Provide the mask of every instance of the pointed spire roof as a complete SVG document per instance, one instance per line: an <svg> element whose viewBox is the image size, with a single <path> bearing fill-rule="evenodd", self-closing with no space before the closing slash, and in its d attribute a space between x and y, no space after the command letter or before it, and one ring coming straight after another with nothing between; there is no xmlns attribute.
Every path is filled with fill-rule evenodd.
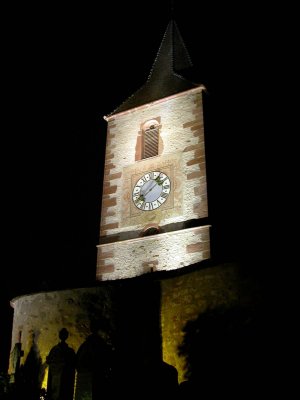
<svg viewBox="0 0 300 400"><path fill-rule="evenodd" d="M147 80L145 84L126 100L116 109L112 112L109 116L125 111L162 98L199 86L197 84L187 81L184 77L178 74L179 71L192 67L192 63L189 55L175 21L171 20L168 25L164 35L158 52Z"/></svg>

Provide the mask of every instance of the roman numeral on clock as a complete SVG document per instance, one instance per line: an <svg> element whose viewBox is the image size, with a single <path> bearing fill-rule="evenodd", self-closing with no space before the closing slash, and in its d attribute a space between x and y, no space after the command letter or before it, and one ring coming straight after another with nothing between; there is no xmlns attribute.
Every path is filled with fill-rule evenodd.
<svg viewBox="0 0 300 400"><path fill-rule="evenodd" d="M167 199L170 194L171 184L170 178L164 173L160 171L149 171L139 178L134 187L132 191L132 199L134 204L139 210L144 211L153 211L159 208Z"/></svg>
<svg viewBox="0 0 300 400"><path fill-rule="evenodd" d="M148 174L150 174L150 178L153 180L155 180L159 177L160 173L161 172L155 171L153 171Z"/></svg>
<svg viewBox="0 0 300 400"><path fill-rule="evenodd" d="M161 197L165 199L168 197L169 193L163 192L162 192L160 196Z"/></svg>

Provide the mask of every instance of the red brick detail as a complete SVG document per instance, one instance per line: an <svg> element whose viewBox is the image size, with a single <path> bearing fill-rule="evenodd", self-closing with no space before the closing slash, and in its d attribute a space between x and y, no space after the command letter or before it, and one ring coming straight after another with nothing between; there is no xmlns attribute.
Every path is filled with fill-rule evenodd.
<svg viewBox="0 0 300 400"><path fill-rule="evenodd" d="M107 151L111 151L112 149L116 148L116 144L111 144L111 141L108 141L110 142L106 144Z"/></svg>
<svg viewBox="0 0 300 400"><path fill-rule="evenodd" d="M191 127L192 132L193 131L203 128L203 125L199 123L198 124Z"/></svg>
<svg viewBox="0 0 300 400"><path fill-rule="evenodd" d="M186 246L186 253L192 253L206 251L210 249L210 242L208 241L204 241L206 242L199 242L192 244Z"/></svg>
<svg viewBox="0 0 300 400"><path fill-rule="evenodd" d="M202 174L199 176L205 176L206 172L206 166L205 161L201 161L203 162L195 163L195 165L199 165L199 167L200 171L196 171L194 172L199 172Z"/></svg>
<svg viewBox="0 0 300 400"><path fill-rule="evenodd" d="M206 250L202 252L202 259L209 259L210 257L210 253L211 255L210 250L211 249L207 250Z"/></svg>
<svg viewBox="0 0 300 400"><path fill-rule="evenodd" d="M206 196L205 195L201 197L201 202L194 204L193 209L194 213L198 215L198 217L204 217L208 216L208 212Z"/></svg>
<svg viewBox="0 0 300 400"><path fill-rule="evenodd" d="M97 271L97 275L100 274L110 273L114 272L115 269L114 264L111 264L103 266L98 266Z"/></svg>
<svg viewBox="0 0 300 400"><path fill-rule="evenodd" d="M200 169L201 170L192 172L189 174L187 174L187 180L194 179L199 177L203 177L206 176L206 171L205 162L199 163Z"/></svg>
<svg viewBox="0 0 300 400"><path fill-rule="evenodd" d="M117 172L119 173L109 174L110 173L106 174L105 178L105 182L120 178L121 178L122 174L122 172Z"/></svg>
<svg viewBox="0 0 300 400"><path fill-rule="evenodd" d="M144 134L145 124L150 121L148 120L147 120L140 125L140 130L138 133L135 150L135 161L137 161L142 160L144 156L143 152L144 144ZM161 121L161 117L159 116L150 120L155 120L157 123L156 127L158 130L158 154L161 154L163 151L163 142L161 136L161 126L162 128Z"/></svg>
<svg viewBox="0 0 300 400"><path fill-rule="evenodd" d="M119 227L119 223L109 223L111 224L102 225L101 228L102 230L106 230L118 228Z"/></svg>
<svg viewBox="0 0 300 400"><path fill-rule="evenodd" d="M193 111L192 109L192 114L199 115L200 114L201 116L202 108L203 107L198 106L200 107L196 107Z"/></svg>
<svg viewBox="0 0 300 400"><path fill-rule="evenodd" d="M196 165L194 164L199 164L199 165L205 162L205 157L204 155L201 157L199 157L191 160L186 163L187 166Z"/></svg>
<svg viewBox="0 0 300 400"><path fill-rule="evenodd" d="M104 252L100 250L98 257L99 260L103 260L109 258L113 258L114 256L114 252L112 251L108 251Z"/></svg>
<svg viewBox="0 0 300 400"><path fill-rule="evenodd" d="M183 128L193 127L196 123L197 125L199 124L199 120L198 119L196 120L190 121L183 124Z"/></svg>
<svg viewBox="0 0 300 400"><path fill-rule="evenodd" d="M196 150L204 148L204 142L200 142L200 143L193 145L188 146L182 151L184 152L193 151L191 150Z"/></svg>
<svg viewBox="0 0 300 400"><path fill-rule="evenodd" d="M112 169L116 167L115 164L111 163L109 163L105 165L105 172L106 170L105 174L109 174L110 172L108 171L106 171Z"/></svg>
<svg viewBox="0 0 300 400"><path fill-rule="evenodd" d="M105 266L105 261L103 260L97 259L97 270L100 266L101 267Z"/></svg>
<svg viewBox="0 0 300 400"><path fill-rule="evenodd" d="M194 100L194 104L197 106L201 106L202 104L201 98L197 98Z"/></svg>
<svg viewBox="0 0 300 400"><path fill-rule="evenodd" d="M105 157L105 161L106 163L109 159L110 160L114 158L114 153L110 153L108 152Z"/></svg>
<svg viewBox="0 0 300 400"><path fill-rule="evenodd" d="M114 198L111 198L103 200L102 205L102 207L108 207L115 206L117 204L116 201L116 197L112 197Z"/></svg>
<svg viewBox="0 0 300 400"><path fill-rule="evenodd" d="M112 139L116 137L116 135L112 133L109 131L108 130L108 135L109 139Z"/></svg>
<svg viewBox="0 0 300 400"><path fill-rule="evenodd" d="M197 158L204 156L205 158L205 152L204 145L202 148L195 150L194 157Z"/></svg>
<svg viewBox="0 0 300 400"><path fill-rule="evenodd" d="M102 210L102 217L115 216L116 214L117 213L113 210L109 210L108 208L106 208Z"/></svg>
<svg viewBox="0 0 300 400"><path fill-rule="evenodd" d="M105 196L103 193L102 198L102 199L106 199L110 198L110 195L109 194L105 194Z"/></svg>
<svg viewBox="0 0 300 400"><path fill-rule="evenodd" d="M194 194L197 195L206 195L207 191L206 185L204 184L200 186L194 188Z"/></svg>
<svg viewBox="0 0 300 400"><path fill-rule="evenodd" d="M101 225L100 230L100 236L103 237L107 236L108 235L108 231L109 230L105 229L102 228L107 226L105 225ZM106 221L104 220L100 222L104 223ZM107 228L110 229L114 229L112 228ZM106 224L109 225L111 224Z"/></svg>
<svg viewBox="0 0 300 400"><path fill-rule="evenodd" d="M139 136L138 134L136 143L135 152L135 161L138 161L142 159L142 147L143 138L141 134L141 132L139 132Z"/></svg>
<svg viewBox="0 0 300 400"><path fill-rule="evenodd" d="M193 135L195 137L199 137L203 136L203 129L199 129L195 131L194 130Z"/></svg>
<svg viewBox="0 0 300 400"><path fill-rule="evenodd" d="M203 177L203 175L202 171L194 171L194 172L187 174L187 180L189 180L201 177L202 175Z"/></svg>
<svg viewBox="0 0 300 400"><path fill-rule="evenodd" d="M115 186L112 186L104 188L103 195L112 194L116 192L117 190L117 185L113 185Z"/></svg>
<svg viewBox="0 0 300 400"><path fill-rule="evenodd" d="M199 234L201 235L201 239L204 243L205 242L210 240L210 237L209 230L205 230L201 229L203 230L199 231Z"/></svg>
<svg viewBox="0 0 300 400"><path fill-rule="evenodd" d="M105 262L105 259L98 259L97 262L97 268L101 267L100 268L110 265ZM110 260L110 264L112 263Z"/></svg>
<svg viewBox="0 0 300 400"><path fill-rule="evenodd" d="M115 123L111 123L112 120L110 120L108 124L108 129L111 129L116 127L116 124Z"/></svg>

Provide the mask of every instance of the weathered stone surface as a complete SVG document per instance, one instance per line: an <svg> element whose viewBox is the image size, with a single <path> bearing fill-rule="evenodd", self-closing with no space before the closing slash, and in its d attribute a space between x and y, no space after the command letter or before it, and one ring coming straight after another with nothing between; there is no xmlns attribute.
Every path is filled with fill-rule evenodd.
<svg viewBox="0 0 300 400"><path fill-rule="evenodd" d="M194 191L195 187L201 187L201 192L206 194L206 181L200 179L205 173L205 160L202 106L202 86L145 105L129 111L115 115L113 127L110 122L108 128L109 145L107 151L109 163L105 167L104 177L105 181L114 178L113 188L105 189L105 193L114 193L113 199L102 199L101 236L109 236L121 233L137 231L137 235L150 221L162 226L195 218L202 218L207 216L207 202L200 208L194 208L194 204L202 201ZM168 174L171 169L171 194L164 205L156 210L149 213L136 209L136 213L131 212L135 207L128 213L131 202L133 180L151 170L161 170ZM154 119L159 121L159 155L147 159L139 160L142 142L141 135L141 127L147 121ZM201 161L194 162L194 159L202 156ZM107 211L108 206L110 211L115 211L109 216ZM196 137L193 132L197 132Z"/></svg>
<svg viewBox="0 0 300 400"><path fill-rule="evenodd" d="M178 269L191 264L194 264L203 260L209 258L209 225L200 227L187 229L129 240L105 244L98 246L97 280L109 280L129 278L141 275L148 272L157 271L164 271ZM111 256L103 259L101 254L111 254ZM106 270L105 265L111 267Z"/></svg>
<svg viewBox="0 0 300 400"><path fill-rule="evenodd" d="M247 280L246 281L241 278L241 267L236 264L223 264L214 267L189 273L176 278L172 278L161 281L161 320L163 355L166 362L175 366L179 374L179 381L183 381L185 372L185 359L179 355L179 347L182 343L184 336L184 329L188 321L196 320L199 315L212 310L220 308L230 308L234 306L241 306L253 303L253 289Z"/></svg>
<svg viewBox="0 0 300 400"><path fill-rule="evenodd" d="M113 322L113 317L111 313L113 291L108 285L104 287L87 288L60 291L39 293L15 298L11 303L14 309L12 340L11 348L13 349L18 341L20 332L22 332L22 348L24 351L24 355L21 359L21 364L24 364L30 350L33 333L35 336L35 340L41 359L42 364L45 364L47 355L52 347L59 342L58 333L64 326L69 332L67 343L75 352L90 332L90 322L99 315L103 315ZM8 372L13 372L13 367L11 364Z"/></svg>
<svg viewBox="0 0 300 400"><path fill-rule="evenodd" d="M12 301L14 311L12 343L13 350L22 330L22 348L24 355L21 359L21 365L25 362L31 349L33 333L35 337L36 349L41 358L41 364L45 366L46 357L51 349L58 341L58 331L64 326L69 332L68 345L76 351L90 334L90 320L100 315L104 315L114 327L119 326L117 333L129 357L135 348L139 355L142 344L141 331L148 334L157 322L157 330L161 324L161 332L163 357L166 362L176 367L181 382L184 378L185 368L185 359L179 355L178 347L183 343L185 325L190 321L196 320L198 316L206 312L224 307L229 309L237 305L245 305L253 303L253 291L247 277L241 273L243 268L236 264L221 264L209 268L181 274L175 277L157 279L143 279L139 278L115 282L114 284L102 283L103 286L34 294L17 298ZM140 268L157 268L158 264L149 257ZM153 293L159 287L144 284L148 282L160 282L160 296L158 292L156 297L160 299L160 306ZM204 241L208 239L207 232L199 232L195 237ZM11 359L10 372L14 371L13 359ZM154 252L152 258L159 261ZM128 360L122 358L125 366ZM177 253L172 253L174 259ZM124 342L123 334L127 337ZM148 339L151 343L151 334ZM149 278L155 275L148 275ZM46 381L45 375L44 386Z"/></svg>

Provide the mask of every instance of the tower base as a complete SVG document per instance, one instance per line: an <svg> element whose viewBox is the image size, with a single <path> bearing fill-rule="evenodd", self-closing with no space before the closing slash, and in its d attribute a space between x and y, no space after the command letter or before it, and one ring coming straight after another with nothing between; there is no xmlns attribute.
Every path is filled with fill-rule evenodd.
<svg viewBox="0 0 300 400"><path fill-rule="evenodd" d="M136 277L149 272L173 270L197 263L210 258L210 250L209 225L191 228L178 231L121 241L112 243L102 244L98 246L97 267L97 280L112 280Z"/></svg>

